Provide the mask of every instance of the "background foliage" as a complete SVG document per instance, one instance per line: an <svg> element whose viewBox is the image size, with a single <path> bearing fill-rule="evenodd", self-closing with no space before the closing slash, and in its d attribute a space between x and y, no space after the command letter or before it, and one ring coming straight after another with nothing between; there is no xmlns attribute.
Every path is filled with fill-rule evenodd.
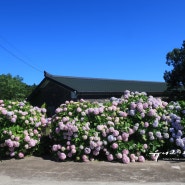
<svg viewBox="0 0 185 185"><path fill-rule="evenodd" d="M2 74L1 76L0 74L0 99L7 100L23 100L27 98L29 94L33 91L36 86L35 84L31 86L26 84L23 82L23 78L19 76L15 76L14 78L11 74L4 75L6 74Z"/></svg>
<svg viewBox="0 0 185 185"><path fill-rule="evenodd" d="M185 42L184 40L181 48L175 48L170 52L167 53L166 58L166 63L167 65L172 67L172 70L170 71L165 71L164 75L164 79L166 82L168 86L168 94L170 97L170 98L174 100L185 99L184 91L185 87Z"/></svg>

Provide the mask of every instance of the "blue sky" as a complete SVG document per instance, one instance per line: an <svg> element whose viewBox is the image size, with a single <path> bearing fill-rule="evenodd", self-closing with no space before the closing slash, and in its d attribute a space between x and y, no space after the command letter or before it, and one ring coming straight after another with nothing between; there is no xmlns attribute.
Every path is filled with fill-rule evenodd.
<svg viewBox="0 0 185 185"><path fill-rule="evenodd" d="M44 70L55 75L87 77L104 78L130 80L157 81L164 81L163 76L165 70L171 70L166 64L166 54L174 48L180 48L185 37L185 13L184 9L185 5L185 0L0 0L0 74L5 74L9 73L14 76L18 75L23 77L25 83L31 85L35 83L38 84L44 77Z"/></svg>

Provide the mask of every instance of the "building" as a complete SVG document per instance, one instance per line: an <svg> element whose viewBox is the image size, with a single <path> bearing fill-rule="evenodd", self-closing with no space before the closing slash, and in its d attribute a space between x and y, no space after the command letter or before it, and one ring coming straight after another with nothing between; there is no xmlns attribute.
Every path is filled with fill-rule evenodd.
<svg viewBox="0 0 185 185"><path fill-rule="evenodd" d="M138 81L128 80L124 80L106 79L96 78L74 77L64 76L52 75L44 71L44 78L32 93L27 99L32 105L41 107L45 103L49 111L52 112L61 104L68 100L74 100L85 99L92 100L96 99L97 100L108 99L112 97L118 97L118 98L122 96L124 91L126 90L142 92L146 92L148 95L157 96L162 96L167 87L165 82L160 82Z"/></svg>

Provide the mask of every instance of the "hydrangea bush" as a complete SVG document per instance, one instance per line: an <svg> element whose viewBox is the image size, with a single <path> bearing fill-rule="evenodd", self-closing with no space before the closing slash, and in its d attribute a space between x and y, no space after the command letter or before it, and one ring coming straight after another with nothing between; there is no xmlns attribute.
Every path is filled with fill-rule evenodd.
<svg viewBox="0 0 185 185"><path fill-rule="evenodd" d="M25 155L31 155L34 153L38 152L38 149L43 130L49 124L49 120L46 117L46 109L44 108L40 108L31 106L28 102L24 101L22 102L10 101L6 101L0 100L0 157L2 158L7 157L24 158Z"/></svg>
<svg viewBox="0 0 185 185"><path fill-rule="evenodd" d="M56 109L56 113L52 120L52 128L51 137L53 141L52 152L56 158L63 161L69 159L87 161L97 159L106 159L109 161L119 161L125 163L139 161L144 162L145 158L149 158L149 154L153 153L157 150L168 150L174 147L184 150L184 117L185 112L179 103L168 103L163 101L159 98L148 96L144 93L125 91L123 97L119 99L115 98L111 98L111 101L104 103L105 104L95 102L91 103L83 100L79 102L68 101ZM154 161L156 156L151 156Z"/></svg>
<svg viewBox="0 0 185 185"><path fill-rule="evenodd" d="M184 156L185 158L185 103L184 101L180 101L178 102L170 102L169 106L168 107L168 111L171 113L169 114L170 120L170 129L169 127L170 143L172 144L173 148L179 149L181 150L180 154L181 152Z"/></svg>
<svg viewBox="0 0 185 185"><path fill-rule="evenodd" d="M0 100L0 158L9 157L22 158L26 155L45 155L45 151L50 151L52 155L58 160L62 161L69 160L82 161L99 160L118 161L124 163L134 162L136 161L143 162L147 159L156 160L157 156L152 154L156 152L168 152L172 150L177 151L181 154L185 153L185 101L167 103L160 98L155 98L144 93L125 91L121 98L112 98L104 103L92 102L81 100L79 102L67 101L56 109L55 115L51 118L46 118L46 109L31 106L27 101L22 102L6 101ZM49 137L45 136L49 129Z"/></svg>

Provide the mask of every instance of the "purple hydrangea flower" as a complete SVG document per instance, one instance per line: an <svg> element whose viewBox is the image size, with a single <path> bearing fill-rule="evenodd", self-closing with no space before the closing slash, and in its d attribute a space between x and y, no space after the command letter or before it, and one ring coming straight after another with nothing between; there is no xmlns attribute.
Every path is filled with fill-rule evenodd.
<svg viewBox="0 0 185 185"><path fill-rule="evenodd" d="M88 147L87 146L84 150L85 154L90 154L91 153L91 149Z"/></svg>
<svg viewBox="0 0 185 185"><path fill-rule="evenodd" d="M132 110L129 111L129 115L134 116L135 114L135 110L130 109Z"/></svg>
<svg viewBox="0 0 185 185"><path fill-rule="evenodd" d="M145 134L145 130L140 130L140 134L143 135Z"/></svg>
<svg viewBox="0 0 185 185"><path fill-rule="evenodd" d="M155 119L154 123L153 121L153 126L154 128L158 127L159 121L158 123L158 119Z"/></svg>
<svg viewBox="0 0 185 185"><path fill-rule="evenodd" d="M156 137L161 138L161 132L157 131L156 133Z"/></svg>
<svg viewBox="0 0 185 185"><path fill-rule="evenodd" d="M168 133L164 133L163 136L165 139L169 139L169 134Z"/></svg>
<svg viewBox="0 0 185 185"><path fill-rule="evenodd" d="M110 143L116 140L116 138L112 135L110 135L107 137L108 141L109 143L110 141Z"/></svg>

